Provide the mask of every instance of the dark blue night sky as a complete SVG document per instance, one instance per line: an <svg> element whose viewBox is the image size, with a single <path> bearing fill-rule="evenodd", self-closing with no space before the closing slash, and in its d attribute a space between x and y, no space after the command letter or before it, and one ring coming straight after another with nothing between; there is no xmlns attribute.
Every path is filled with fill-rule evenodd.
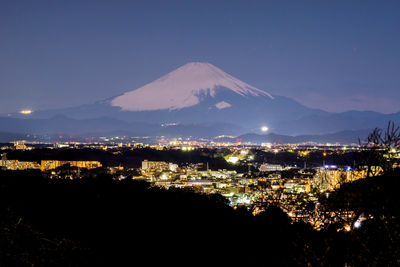
<svg viewBox="0 0 400 267"><path fill-rule="evenodd" d="M73 106L98 101L144 85L190 61L209 62L243 81L273 94L291 97L308 106L338 112L348 110L372 110L388 113L400 111L400 1L190 1L4 1L0 1L0 112L12 112L23 108L40 109Z"/></svg>

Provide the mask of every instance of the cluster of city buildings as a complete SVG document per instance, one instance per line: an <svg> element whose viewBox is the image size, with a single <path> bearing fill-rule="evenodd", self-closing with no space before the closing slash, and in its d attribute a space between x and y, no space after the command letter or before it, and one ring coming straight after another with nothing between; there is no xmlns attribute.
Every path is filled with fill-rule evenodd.
<svg viewBox="0 0 400 267"><path fill-rule="evenodd" d="M42 171L52 170L66 165L72 167L90 169L99 168L103 165L98 161L72 161L50 160L42 160L39 162L12 160L7 159L4 153L0 162L0 168L8 170L19 170L34 169L38 169Z"/></svg>
<svg viewBox="0 0 400 267"><path fill-rule="evenodd" d="M249 166L247 173L224 169L210 170L208 163L186 164L181 166L174 162L143 160L140 168L133 173L121 166L107 168L110 174L120 180L128 177L145 180L156 186L167 188L189 188L200 193L224 195L233 207L245 206L252 210L254 214L261 212L271 204L278 205L294 220L301 220L309 222L317 228L323 224L318 213L318 196L336 189L345 183L354 181L367 177L367 169L353 169L348 166L324 165L322 161L319 167L295 166L283 166L279 164L263 163L254 164L254 154L250 152L255 147L250 145L240 145L228 146L222 143L214 144L200 142L176 140L171 141L163 140L157 144L150 144L122 142L113 142L119 140L114 140L109 143L92 143L88 144L70 143L55 143L52 148L66 148L89 147L98 149L118 151L121 147L125 149L150 148L157 150L166 149L188 151L200 148L228 149L229 154L225 155L225 160L233 165ZM37 169L43 171L54 170L62 166L68 165L80 169L93 169L103 167L99 161L76 161L42 160L38 162L30 162L7 159L4 153L0 162L0 168L12 170ZM306 159L311 151L319 150L323 158L327 157L327 152L339 154L351 151L358 151L359 147L339 146L322 147L303 145L275 145L267 143L257 147L258 150L275 153L286 152L294 153L300 157ZM14 149L30 149L25 143L17 142L13 144ZM344 218L354 216L354 214L340 214ZM76 172L71 178L78 177Z"/></svg>
<svg viewBox="0 0 400 267"><path fill-rule="evenodd" d="M291 217L295 220L303 220L317 225L321 225L317 218L317 195L322 192L328 192L337 188L343 183L358 180L366 177L366 170L354 170L348 167L340 168L332 165L308 169L287 168L277 164L265 164L260 165L258 174L248 173L239 173L227 170L210 170L201 165L194 165L182 168L174 164L161 161L146 161L142 161L141 175L133 178L140 179L145 179L157 186L168 188L172 187L181 188L191 188L197 192L211 194L220 194L228 198L231 205L235 207L243 205L252 209L255 215L271 204L279 205ZM284 171L291 171L290 177L285 176ZM313 206L314 211L310 213L310 205Z"/></svg>

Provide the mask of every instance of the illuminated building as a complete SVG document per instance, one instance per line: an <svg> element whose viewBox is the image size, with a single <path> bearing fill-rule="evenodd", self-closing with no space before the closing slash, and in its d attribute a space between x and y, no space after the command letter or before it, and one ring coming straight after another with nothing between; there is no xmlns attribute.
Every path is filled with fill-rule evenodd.
<svg viewBox="0 0 400 267"><path fill-rule="evenodd" d="M146 172L153 171L163 171L168 170L173 172L177 172L179 168L179 167L177 164L169 163L162 161L151 161L145 160L143 161L142 162L142 171Z"/></svg>
<svg viewBox="0 0 400 267"><path fill-rule="evenodd" d="M265 163L260 166L259 170L264 172L267 171L282 171L283 169L284 168L280 165L276 164L271 164Z"/></svg>
<svg viewBox="0 0 400 267"><path fill-rule="evenodd" d="M72 167L74 167L90 169L102 167L101 163L97 161L68 161L50 160L42 160L40 166L41 171L55 169L64 165L68 164Z"/></svg>
<svg viewBox="0 0 400 267"><path fill-rule="evenodd" d="M17 141L13 143L15 144L14 145L15 149L20 150L24 150L28 147L26 146L24 141Z"/></svg>
<svg viewBox="0 0 400 267"><path fill-rule="evenodd" d="M1 167L5 168L4 169L13 170L17 170L36 169L40 169L40 165L38 163L34 162L23 161L13 160L9 160L4 156L3 156L1 162L0 160Z"/></svg>

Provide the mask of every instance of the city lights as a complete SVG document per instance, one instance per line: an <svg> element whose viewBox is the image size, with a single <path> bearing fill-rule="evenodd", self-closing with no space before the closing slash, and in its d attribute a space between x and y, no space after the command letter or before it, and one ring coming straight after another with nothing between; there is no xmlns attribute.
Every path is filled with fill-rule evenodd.
<svg viewBox="0 0 400 267"><path fill-rule="evenodd" d="M27 109L23 110L22 109L19 113L24 115L28 115L32 113L34 111Z"/></svg>
<svg viewBox="0 0 400 267"><path fill-rule="evenodd" d="M239 160L239 158L235 156L232 156L228 158L227 161L233 164L236 164Z"/></svg>

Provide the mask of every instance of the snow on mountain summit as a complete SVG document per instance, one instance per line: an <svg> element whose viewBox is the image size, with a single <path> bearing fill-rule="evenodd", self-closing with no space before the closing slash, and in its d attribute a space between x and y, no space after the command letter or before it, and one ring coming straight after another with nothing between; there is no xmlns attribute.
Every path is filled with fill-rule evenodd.
<svg viewBox="0 0 400 267"><path fill-rule="evenodd" d="M186 64L151 83L132 91L127 92L122 95L115 98L111 101L111 105L121 107L122 110L131 111L172 110L176 110L196 105L201 102L201 96L209 96L214 97L220 88L228 89L242 96L261 96L273 98L269 93L254 87L235 78L209 63L193 62Z"/></svg>

